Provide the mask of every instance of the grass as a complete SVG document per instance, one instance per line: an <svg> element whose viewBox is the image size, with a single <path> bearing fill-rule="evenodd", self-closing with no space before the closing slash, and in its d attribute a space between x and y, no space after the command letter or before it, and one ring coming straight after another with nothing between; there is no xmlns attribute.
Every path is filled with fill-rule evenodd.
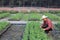
<svg viewBox="0 0 60 40"><path fill-rule="evenodd" d="M6 28L9 23L7 22L3 22L5 21L1 22L0 23L0 31Z"/></svg>
<svg viewBox="0 0 60 40"><path fill-rule="evenodd" d="M27 23L23 37L23 39L21 40L50 40L47 36L42 29L41 27L40 29L40 23L37 21L31 21Z"/></svg>

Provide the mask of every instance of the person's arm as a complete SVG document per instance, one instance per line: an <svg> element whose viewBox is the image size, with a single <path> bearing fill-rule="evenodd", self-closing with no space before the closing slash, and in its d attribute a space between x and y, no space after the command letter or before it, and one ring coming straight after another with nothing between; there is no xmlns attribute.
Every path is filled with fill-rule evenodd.
<svg viewBox="0 0 60 40"><path fill-rule="evenodd" d="M52 28L52 22L50 21L48 21L48 27L44 29L47 30L49 29Z"/></svg>

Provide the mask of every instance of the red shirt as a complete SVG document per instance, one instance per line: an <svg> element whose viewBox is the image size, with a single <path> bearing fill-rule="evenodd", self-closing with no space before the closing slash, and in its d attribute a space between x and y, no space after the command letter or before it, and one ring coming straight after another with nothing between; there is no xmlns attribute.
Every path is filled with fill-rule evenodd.
<svg viewBox="0 0 60 40"><path fill-rule="evenodd" d="M43 25L48 24L48 26L49 27L45 28L45 30L49 30L51 27L53 30L53 25L51 20L47 19L47 21L44 21L42 25L43 28Z"/></svg>

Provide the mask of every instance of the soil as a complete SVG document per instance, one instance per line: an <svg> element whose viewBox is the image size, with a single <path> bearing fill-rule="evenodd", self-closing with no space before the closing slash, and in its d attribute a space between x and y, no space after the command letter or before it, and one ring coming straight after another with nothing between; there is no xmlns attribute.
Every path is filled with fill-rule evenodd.
<svg viewBox="0 0 60 40"><path fill-rule="evenodd" d="M17 20L13 19L8 19L8 21L21 21L19 20L15 19Z"/></svg>
<svg viewBox="0 0 60 40"><path fill-rule="evenodd" d="M28 21L41 21L38 19L28 19Z"/></svg>
<svg viewBox="0 0 60 40"><path fill-rule="evenodd" d="M0 40L22 40L24 30L26 25L13 25L1 36ZM60 40L60 31L56 29L55 29L51 32L51 36L50 36L52 40Z"/></svg>
<svg viewBox="0 0 60 40"><path fill-rule="evenodd" d="M1 36L0 40L22 40L23 33L24 31L25 25L12 25L11 28L8 29L7 32L6 32Z"/></svg>
<svg viewBox="0 0 60 40"><path fill-rule="evenodd" d="M60 31L55 29L51 32L51 38L54 40L60 40Z"/></svg>
<svg viewBox="0 0 60 40"><path fill-rule="evenodd" d="M4 29L0 31L0 37L10 28L11 24L6 25L6 29L5 27Z"/></svg>

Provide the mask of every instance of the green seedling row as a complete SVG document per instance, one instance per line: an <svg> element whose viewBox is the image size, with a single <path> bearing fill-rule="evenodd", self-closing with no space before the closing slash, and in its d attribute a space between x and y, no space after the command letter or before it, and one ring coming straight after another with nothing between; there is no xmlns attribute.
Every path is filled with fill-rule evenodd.
<svg viewBox="0 0 60 40"><path fill-rule="evenodd" d="M10 18L14 20L18 20L29 21L29 20L32 21L36 20L37 21L41 21L42 14L48 16L48 18L49 18L53 21L60 21L60 17L54 14L48 13L50 12L40 14L31 12L32 13L27 14L21 13L17 13L17 14L10 17Z"/></svg>
<svg viewBox="0 0 60 40"><path fill-rule="evenodd" d="M0 22L0 31L6 28L9 23L7 22Z"/></svg>
<svg viewBox="0 0 60 40"><path fill-rule="evenodd" d="M9 13L1 13L0 16L0 18L3 18L9 16Z"/></svg>
<svg viewBox="0 0 60 40"><path fill-rule="evenodd" d="M32 13L30 14L29 15L29 19L34 19L32 20L36 19L40 21L41 15L36 13L34 13L36 14Z"/></svg>
<svg viewBox="0 0 60 40"><path fill-rule="evenodd" d="M46 35L42 29L41 27L40 29L40 23L37 21L31 21L27 23L23 37L23 39L21 40L50 40L47 35Z"/></svg>
<svg viewBox="0 0 60 40"><path fill-rule="evenodd" d="M23 14L22 13L18 13L10 17L11 19L16 20L21 20L23 16Z"/></svg>
<svg viewBox="0 0 60 40"><path fill-rule="evenodd" d="M39 22L42 15L38 14L34 13L36 14L30 13L32 14L28 14L18 13L10 17L10 19L17 20L22 20L26 21L31 20L37 20L38 21L39 19Z"/></svg>
<svg viewBox="0 0 60 40"><path fill-rule="evenodd" d="M49 13L45 13L43 14L47 16L53 21L60 21L60 17L56 15Z"/></svg>

